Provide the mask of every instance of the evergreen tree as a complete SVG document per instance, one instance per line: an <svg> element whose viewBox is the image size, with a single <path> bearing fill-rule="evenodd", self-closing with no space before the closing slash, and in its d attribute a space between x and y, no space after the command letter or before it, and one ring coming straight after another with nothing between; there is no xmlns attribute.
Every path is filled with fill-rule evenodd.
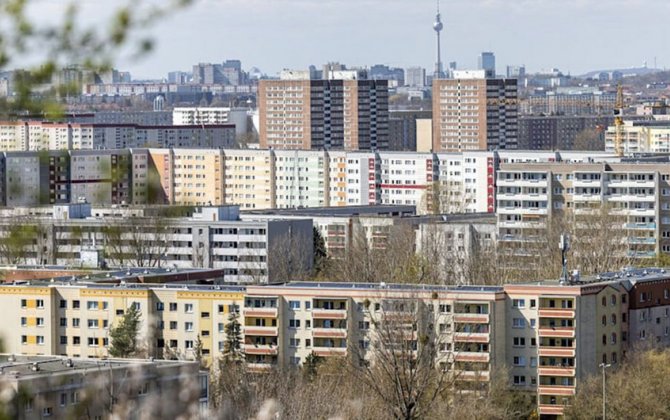
<svg viewBox="0 0 670 420"><path fill-rule="evenodd" d="M313 260L313 264L314 272L317 274L321 273L325 268L326 263L328 258L325 240L317 227L313 227L313 251L314 255Z"/></svg>
<svg viewBox="0 0 670 420"><path fill-rule="evenodd" d="M223 357L225 362L237 362L242 361L244 357L242 353L242 341L241 326L239 320L239 315L236 311L232 311L229 316L228 323L225 327L225 331L226 339L224 344Z"/></svg>
<svg viewBox="0 0 670 420"><path fill-rule="evenodd" d="M311 381L317 376L318 370L319 365L323 362L323 358L317 355L312 351L307 357L303 366L303 371L307 379Z"/></svg>
<svg viewBox="0 0 670 420"><path fill-rule="evenodd" d="M113 357L127 358L133 356L138 352L137 341L137 337L141 320L141 314L135 306L131 305L126 312L117 326L110 329L111 344L109 348L109 354Z"/></svg>

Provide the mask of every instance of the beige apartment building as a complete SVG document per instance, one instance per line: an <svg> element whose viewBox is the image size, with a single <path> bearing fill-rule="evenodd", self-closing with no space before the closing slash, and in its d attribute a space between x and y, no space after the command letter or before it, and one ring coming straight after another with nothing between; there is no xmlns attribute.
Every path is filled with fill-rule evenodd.
<svg viewBox="0 0 670 420"><path fill-rule="evenodd" d="M21 355L60 354L72 357L103 357L109 345L109 330L132 304L143 314L139 341L150 356L158 357L194 359L197 340L202 344L202 355L206 362L220 358L225 342L225 326L233 312L238 313L243 335L243 351L250 370L261 371L278 367L300 366L311 353L324 357L359 357L373 361L374 343L382 332L376 329L379 321L389 322L401 332L411 324L434 337L439 346L438 361L454 375L460 390L480 390L486 387L497 367L508 367L510 385L519 390L536 394L540 415L550 418L561 415L586 377L599 373L599 363L618 364L625 358L626 352L641 344L669 345L670 276L665 270L649 268L608 273L592 278L570 278L567 282L547 281L490 286L445 286L310 282L247 287L182 284L123 284L123 275L109 284L94 283L96 278L70 278L0 286L0 305L9 308L6 321L0 328L8 352Z"/></svg>
<svg viewBox="0 0 670 420"><path fill-rule="evenodd" d="M338 79L340 80L263 80L259 81L258 99L260 123L259 131L261 148L317 150L385 150L388 146L389 125L388 102L388 86L386 80Z"/></svg>
<svg viewBox="0 0 670 420"><path fill-rule="evenodd" d="M263 209L276 207L275 194L275 161L271 150L232 150L226 150L224 157L224 175L225 179L224 196L224 204L237 204L244 209Z"/></svg>
<svg viewBox="0 0 670 420"><path fill-rule="evenodd" d="M432 89L433 105L432 152L457 152L473 150L488 150L517 149L518 123L517 80L513 79L474 78L467 75L454 74L454 79L440 79L434 81Z"/></svg>
<svg viewBox="0 0 670 420"><path fill-rule="evenodd" d="M622 137L622 148L625 154L640 153L666 153L670 152L670 121L664 120L654 120L650 121L624 121ZM616 127L610 125L605 133L605 151L615 151L615 147Z"/></svg>

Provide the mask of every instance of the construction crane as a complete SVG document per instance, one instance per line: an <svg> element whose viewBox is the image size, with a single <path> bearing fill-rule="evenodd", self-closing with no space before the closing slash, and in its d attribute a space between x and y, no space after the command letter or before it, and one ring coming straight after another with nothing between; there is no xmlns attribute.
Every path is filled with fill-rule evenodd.
<svg viewBox="0 0 670 420"><path fill-rule="evenodd" d="M617 86L616 100L614 110L614 114L615 118L614 123L615 127L614 146L614 150L617 156L623 156L624 152L624 148L623 143L624 132L623 111L624 107L623 88L621 83L619 82Z"/></svg>

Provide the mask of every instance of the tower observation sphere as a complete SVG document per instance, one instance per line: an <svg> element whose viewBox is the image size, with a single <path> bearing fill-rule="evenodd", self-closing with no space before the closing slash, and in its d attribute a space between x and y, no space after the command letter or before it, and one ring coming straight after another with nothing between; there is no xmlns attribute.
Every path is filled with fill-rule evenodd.
<svg viewBox="0 0 670 420"><path fill-rule="evenodd" d="M440 32L443 28L443 24L440 19L440 15L438 13L436 20L433 25L433 27L436 32Z"/></svg>

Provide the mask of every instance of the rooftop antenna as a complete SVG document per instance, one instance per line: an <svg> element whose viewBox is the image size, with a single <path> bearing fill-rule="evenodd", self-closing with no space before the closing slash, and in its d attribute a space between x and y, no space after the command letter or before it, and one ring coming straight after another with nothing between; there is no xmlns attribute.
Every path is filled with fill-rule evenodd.
<svg viewBox="0 0 670 420"><path fill-rule="evenodd" d="M567 266L567 253L570 249L569 238L567 234L561 234L559 241L559 249L561 250L562 266L562 272L561 277L559 281L561 285L567 285L569 282L569 276Z"/></svg>

